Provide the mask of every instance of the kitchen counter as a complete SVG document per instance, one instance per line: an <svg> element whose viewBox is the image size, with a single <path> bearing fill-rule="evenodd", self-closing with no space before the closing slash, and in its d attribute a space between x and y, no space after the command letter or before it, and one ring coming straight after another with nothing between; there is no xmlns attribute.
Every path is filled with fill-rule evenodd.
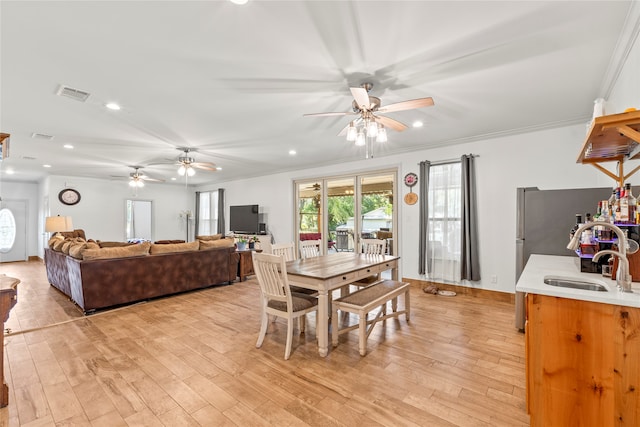
<svg viewBox="0 0 640 427"><path fill-rule="evenodd" d="M530 256L526 266L516 286L516 291L549 296L623 306L640 308L640 283L632 283L633 294L620 292L616 289L616 281L595 273L580 273L579 258L572 256L563 256L541 255L534 254ZM595 282L605 285L609 291L604 292L575 289L548 285L544 283L544 277L549 275L567 277Z"/></svg>

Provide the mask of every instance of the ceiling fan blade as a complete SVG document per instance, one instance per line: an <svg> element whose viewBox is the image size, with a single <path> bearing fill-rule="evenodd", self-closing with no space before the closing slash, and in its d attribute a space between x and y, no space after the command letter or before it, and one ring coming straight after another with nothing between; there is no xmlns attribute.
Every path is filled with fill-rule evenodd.
<svg viewBox="0 0 640 427"><path fill-rule="evenodd" d="M401 132L408 128L407 127L407 126L400 122L394 119L388 117L382 116L374 116L374 120L379 123L380 123L386 127L390 128L396 131Z"/></svg>
<svg viewBox="0 0 640 427"><path fill-rule="evenodd" d="M217 171L217 169L214 164L210 163L191 163L191 165L190 166L195 168L200 169L212 171Z"/></svg>
<svg viewBox="0 0 640 427"><path fill-rule="evenodd" d="M362 88L350 88L352 94L357 104L361 109L366 110L370 110L370 102L368 93L366 89Z"/></svg>
<svg viewBox="0 0 640 427"><path fill-rule="evenodd" d="M324 113L315 113L305 114L302 116L314 116L318 117L325 116L334 116L353 115L357 114L359 113L351 112L328 112Z"/></svg>
<svg viewBox="0 0 640 427"><path fill-rule="evenodd" d="M145 181L152 182L164 182L166 181L162 179L152 178L147 176L143 176L139 178Z"/></svg>
<svg viewBox="0 0 640 427"><path fill-rule="evenodd" d="M381 107L376 111L381 112L392 112L420 108L434 105L434 100L430 97L425 97L427 98L422 98L411 100L390 104L386 106Z"/></svg>

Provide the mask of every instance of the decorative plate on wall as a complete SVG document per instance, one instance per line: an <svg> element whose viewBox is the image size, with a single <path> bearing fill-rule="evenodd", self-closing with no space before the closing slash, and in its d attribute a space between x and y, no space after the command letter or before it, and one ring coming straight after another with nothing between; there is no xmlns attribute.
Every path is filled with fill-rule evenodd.
<svg viewBox="0 0 640 427"><path fill-rule="evenodd" d="M404 196L404 200L406 204L411 205L415 204L418 199L418 195L412 192L412 187L416 185L418 181L418 176L414 173L407 173L404 178L404 184L410 188L410 192Z"/></svg>

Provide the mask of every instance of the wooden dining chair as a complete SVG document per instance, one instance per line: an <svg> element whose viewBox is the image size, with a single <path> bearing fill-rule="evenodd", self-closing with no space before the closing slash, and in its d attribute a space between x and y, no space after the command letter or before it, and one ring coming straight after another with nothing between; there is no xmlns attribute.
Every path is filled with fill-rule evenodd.
<svg viewBox="0 0 640 427"><path fill-rule="evenodd" d="M287 319L287 336L284 360L288 360L291 353L293 334L293 323L295 319L299 319L301 334L305 328L305 318L306 314L317 310L318 302L317 298L311 296L293 293L290 289L286 269L286 263L283 257L267 254L252 252L253 265L261 291L262 312L261 317L261 327L256 345L257 349L261 347L267 332L267 328L269 323L268 316L273 315Z"/></svg>
<svg viewBox="0 0 640 427"><path fill-rule="evenodd" d="M368 255L385 255L386 251L386 240L378 239L361 239L361 253ZM381 280L380 274L374 274L376 275L369 276L359 280L353 283L353 285L360 287L368 286Z"/></svg>
<svg viewBox="0 0 640 427"><path fill-rule="evenodd" d="M321 240L306 240L304 241L300 241L300 250L301 258L303 259L320 256L320 246Z"/></svg>
<svg viewBox="0 0 640 427"><path fill-rule="evenodd" d="M272 244L271 247L272 254L278 256L282 256L285 261L291 261L297 259L295 250L295 246L294 242L290 242L286 243Z"/></svg>
<svg viewBox="0 0 640 427"><path fill-rule="evenodd" d="M296 255L295 246L294 242L287 242L289 243L271 244L271 250L273 255L280 256L284 258L285 262L292 261L297 259ZM293 292L316 296L318 291L297 286L291 284L290 287Z"/></svg>

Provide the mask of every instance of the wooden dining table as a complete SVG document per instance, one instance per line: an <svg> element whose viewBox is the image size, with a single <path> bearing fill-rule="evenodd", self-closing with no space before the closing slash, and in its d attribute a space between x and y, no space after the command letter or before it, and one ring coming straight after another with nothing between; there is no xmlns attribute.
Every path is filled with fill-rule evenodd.
<svg viewBox="0 0 640 427"><path fill-rule="evenodd" d="M290 282L300 287L316 290L318 294L318 309L316 331L320 356L324 357L328 354L329 312L331 294L333 290L341 288L363 278L391 270L392 279L397 280L397 270L399 257L386 255L376 255L347 252L341 252L322 256L290 261L286 263L287 274Z"/></svg>

